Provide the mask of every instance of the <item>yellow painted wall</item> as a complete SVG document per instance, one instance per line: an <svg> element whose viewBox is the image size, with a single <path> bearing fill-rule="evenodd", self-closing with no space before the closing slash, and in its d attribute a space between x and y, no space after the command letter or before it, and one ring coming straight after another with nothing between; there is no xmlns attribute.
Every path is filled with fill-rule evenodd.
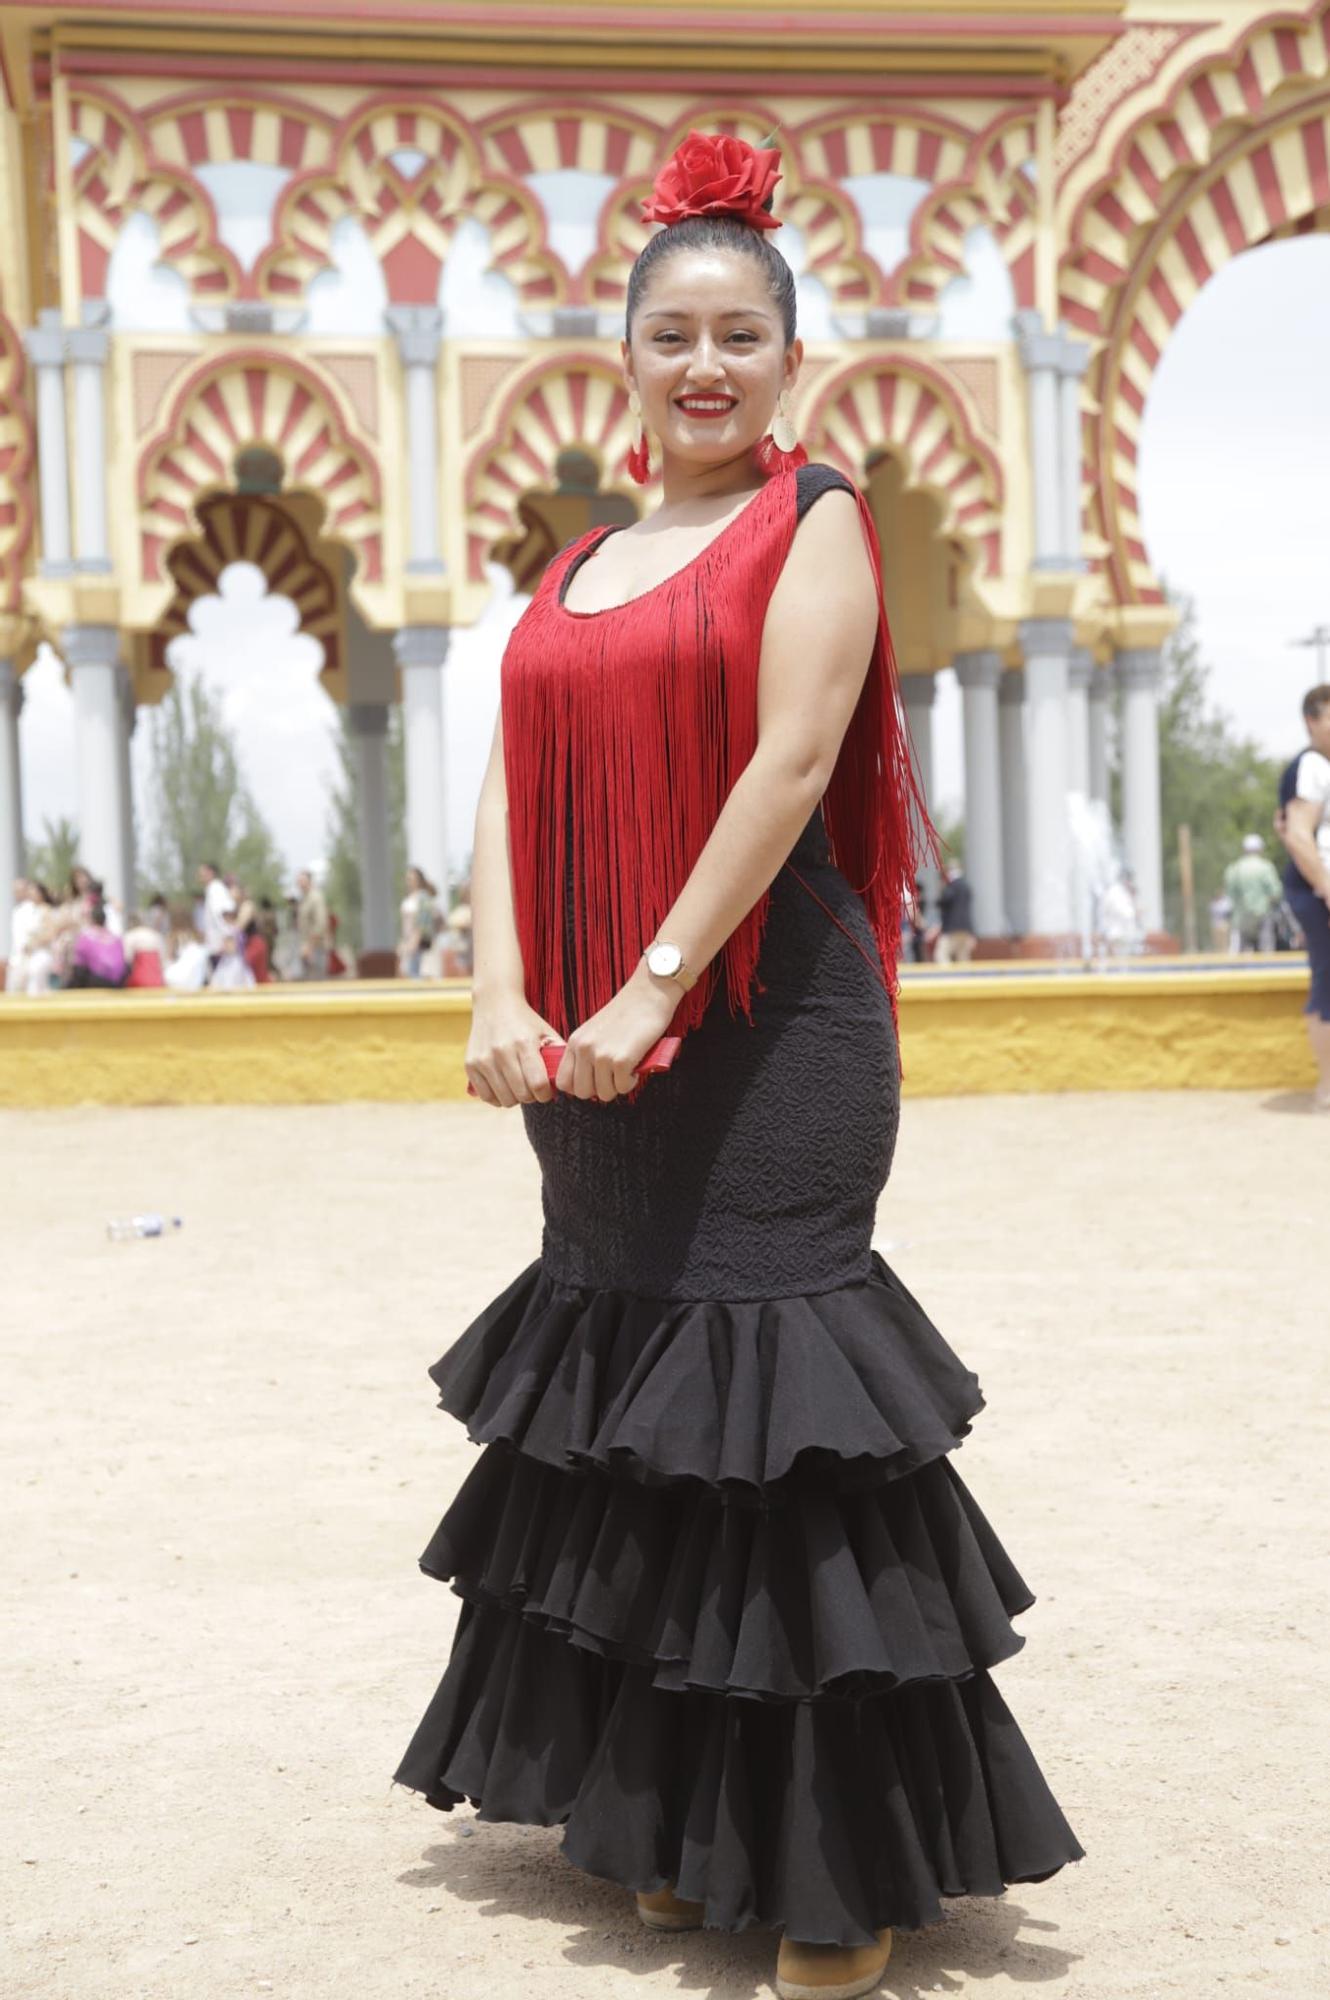
<svg viewBox="0 0 1330 2000"><path fill-rule="evenodd" d="M208 995L67 993L40 1000L0 999L0 1105L33 1109L89 1103L106 1105L422 1101L465 1097L464 1052L470 1024L470 988L459 983L409 989L397 984L279 989L263 994ZM1301 1013L1307 975L1299 965L1243 973L990 976L908 978L901 1003L906 1095L921 1096L1018 1092L1220 1088L1308 1089L1313 1076Z"/></svg>

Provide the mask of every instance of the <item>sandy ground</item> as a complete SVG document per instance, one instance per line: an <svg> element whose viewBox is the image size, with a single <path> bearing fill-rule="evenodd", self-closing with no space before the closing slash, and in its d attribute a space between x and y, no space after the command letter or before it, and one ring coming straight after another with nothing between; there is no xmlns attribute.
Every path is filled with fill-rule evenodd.
<svg viewBox="0 0 1330 2000"><path fill-rule="evenodd" d="M573 1871L550 1834L439 1815L389 1778L444 1664L457 1600L415 1563L474 1450L436 1406L425 1368L538 1249L539 1186L518 1115L469 1105L3 1113L6 1202L3 1435L6 1602L16 1613L2 1695L7 1828L0 1849L4 2000L222 2000L270 1993L291 2000L484 2000L766 1995L775 1951L770 1934L659 1939L639 1928L619 1892ZM1325 1158L1330 1132L1297 1098L1218 1095L911 1101L876 1240L981 1380L989 1403L954 1461L1040 1599L1019 1621L1028 1645L996 1675L1088 1854L1047 1883L951 1904L943 1924L899 1940L883 1992L1110 2000L1223 1991L1283 2000L1326 1993L1327 1397ZM138 1205L178 1209L186 1228L175 1241L108 1245L104 1219Z"/></svg>

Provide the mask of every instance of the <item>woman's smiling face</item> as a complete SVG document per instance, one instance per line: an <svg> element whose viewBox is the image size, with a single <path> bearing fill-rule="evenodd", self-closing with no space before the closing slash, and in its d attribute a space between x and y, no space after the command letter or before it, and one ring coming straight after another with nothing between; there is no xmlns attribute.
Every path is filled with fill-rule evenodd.
<svg viewBox="0 0 1330 2000"><path fill-rule="evenodd" d="M626 371L640 398L644 427L660 438L665 453L693 463L722 464L750 451L768 431L781 389L794 385L802 355L800 340L786 348L782 318L755 257L721 249L681 250L660 261L635 313L630 340L622 344Z"/></svg>

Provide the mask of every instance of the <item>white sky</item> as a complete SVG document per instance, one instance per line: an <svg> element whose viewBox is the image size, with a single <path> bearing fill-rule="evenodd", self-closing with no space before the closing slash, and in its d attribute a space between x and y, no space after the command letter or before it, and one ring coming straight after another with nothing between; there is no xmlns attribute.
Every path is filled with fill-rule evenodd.
<svg viewBox="0 0 1330 2000"><path fill-rule="evenodd" d="M1270 751L1290 755L1299 741L1298 698L1315 677L1315 654L1290 643L1330 616L1330 237L1309 237L1250 252L1226 266L1191 307L1162 358L1146 413L1140 483L1146 540L1157 569L1197 600L1202 644L1217 701ZM254 595L252 577L227 578L228 618L216 601L196 607L195 637L180 642L182 671L198 671L223 689L252 789L293 868L316 860L324 851L327 786L333 767L332 718L309 641L290 631L290 613ZM470 846L475 804L498 701L498 662L519 601L497 597L481 626L455 635L448 671L448 825L453 865L460 866ZM22 725L26 831L37 839L44 818L77 817L71 703L58 662L48 654L28 673ZM939 805L958 802L961 792L960 701L951 674L941 676L935 731ZM989 318L1000 303L986 245L979 244L971 278L954 289L948 330ZM134 748L139 798L146 799L148 724L142 720ZM811 286L809 321L818 318ZM484 310L499 312L497 293Z"/></svg>

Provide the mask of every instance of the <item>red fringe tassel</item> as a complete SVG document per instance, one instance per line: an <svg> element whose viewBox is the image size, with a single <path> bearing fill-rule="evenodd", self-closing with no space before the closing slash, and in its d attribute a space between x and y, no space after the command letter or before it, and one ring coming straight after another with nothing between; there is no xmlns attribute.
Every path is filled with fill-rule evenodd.
<svg viewBox="0 0 1330 2000"><path fill-rule="evenodd" d="M550 564L504 655L501 686L515 913L529 1001L563 1037L606 1004L626 981L685 883L731 789L756 748L758 667L765 610L797 525L795 478L779 472L695 561L637 599L603 612L578 615L559 604L559 587L570 563L607 530L594 528ZM877 584L880 623L871 666L822 804L832 859L864 899L894 1007L904 894L933 838L914 772L881 585L880 550L868 503L857 498ZM669 1032L683 1035L700 1021L723 975L730 1012L752 1021L751 998L771 889L766 890L676 1008ZM577 845L566 907L570 832Z"/></svg>

